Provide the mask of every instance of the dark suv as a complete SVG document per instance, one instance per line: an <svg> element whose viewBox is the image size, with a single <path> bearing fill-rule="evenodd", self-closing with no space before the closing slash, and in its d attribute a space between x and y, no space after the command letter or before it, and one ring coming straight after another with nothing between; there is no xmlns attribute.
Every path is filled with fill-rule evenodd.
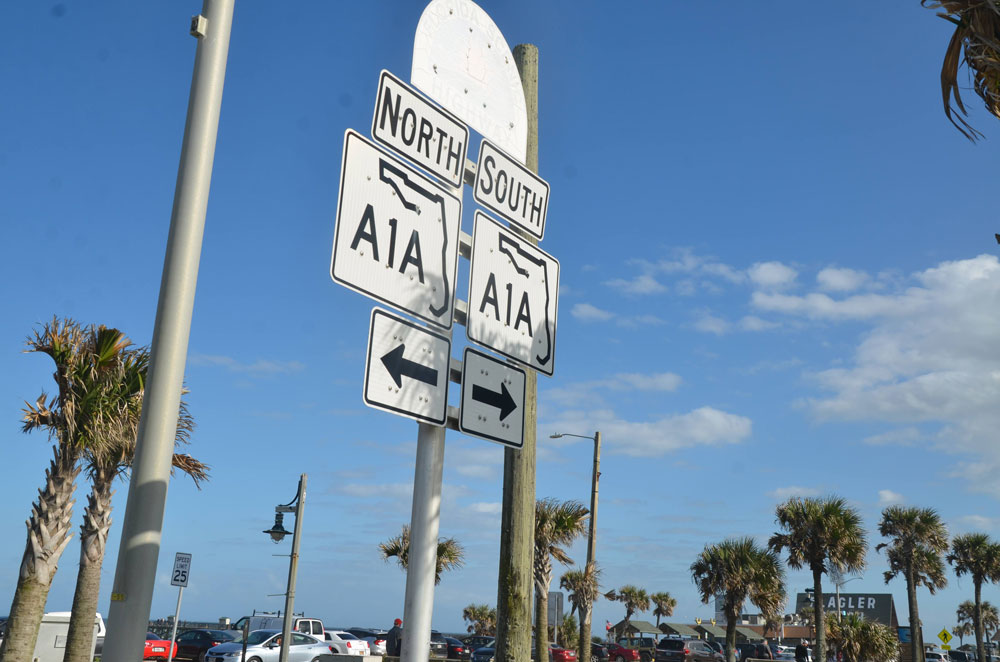
<svg viewBox="0 0 1000 662"><path fill-rule="evenodd" d="M626 648L639 651L640 655L640 662L652 662L656 648L656 641L651 637L623 637L618 640L618 644Z"/></svg>
<svg viewBox="0 0 1000 662"><path fill-rule="evenodd" d="M660 640L655 650L655 662L719 662L725 658L718 653L705 641L692 639L688 640L668 638Z"/></svg>

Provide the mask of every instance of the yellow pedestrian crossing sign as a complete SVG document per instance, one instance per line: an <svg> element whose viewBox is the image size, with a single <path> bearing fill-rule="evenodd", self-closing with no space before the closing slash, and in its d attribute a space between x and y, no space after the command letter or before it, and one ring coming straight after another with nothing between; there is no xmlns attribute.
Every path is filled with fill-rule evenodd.
<svg viewBox="0 0 1000 662"><path fill-rule="evenodd" d="M938 632L938 637L944 644L948 644L953 637L949 631L945 627L939 634Z"/></svg>

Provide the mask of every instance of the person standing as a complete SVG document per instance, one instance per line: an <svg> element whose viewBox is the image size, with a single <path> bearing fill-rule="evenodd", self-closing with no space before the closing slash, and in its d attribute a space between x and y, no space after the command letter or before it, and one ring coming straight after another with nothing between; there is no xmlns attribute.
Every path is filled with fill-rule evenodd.
<svg viewBox="0 0 1000 662"><path fill-rule="evenodd" d="M808 646L808 640L803 640L795 647L795 658L796 662L808 662L809 655Z"/></svg>
<svg viewBox="0 0 1000 662"><path fill-rule="evenodd" d="M400 618L395 618L393 627L386 633L386 655L389 656L399 657L401 653L402 631L402 622Z"/></svg>

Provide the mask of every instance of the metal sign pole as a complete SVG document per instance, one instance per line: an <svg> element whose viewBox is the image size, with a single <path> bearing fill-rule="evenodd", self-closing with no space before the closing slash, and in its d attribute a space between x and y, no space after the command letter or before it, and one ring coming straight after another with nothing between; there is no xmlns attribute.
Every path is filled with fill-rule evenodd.
<svg viewBox="0 0 1000 662"><path fill-rule="evenodd" d="M131 476L108 618L109 627L102 657L110 662L123 662L140 657L150 613L173 452L209 192L235 0L204 0L202 14L193 18L190 31L198 40L183 142L151 348L150 363Z"/></svg>
<svg viewBox="0 0 1000 662"><path fill-rule="evenodd" d="M419 423L416 458L405 594L403 638L401 653L402 662L426 662L429 656L436 569L445 439L445 428Z"/></svg>
<svg viewBox="0 0 1000 662"><path fill-rule="evenodd" d="M178 625L179 615L184 587L180 585L178 592L178 596L172 628L170 640L170 645L168 651L168 662L172 662L173 660L174 649Z"/></svg>

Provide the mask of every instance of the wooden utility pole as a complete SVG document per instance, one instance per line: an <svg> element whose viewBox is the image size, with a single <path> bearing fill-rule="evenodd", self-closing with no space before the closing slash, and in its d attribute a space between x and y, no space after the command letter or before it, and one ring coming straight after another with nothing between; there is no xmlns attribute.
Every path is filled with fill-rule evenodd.
<svg viewBox="0 0 1000 662"><path fill-rule="evenodd" d="M525 394L524 444L520 450L505 448L501 538L498 581L496 662L522 662L530 658L532 620L531 601L533 582L533 565L537 420L537 372L527 369ZM538 49L533 44L519 44L512 50L524 91L527 120L527 136L526 167L538 173ZM517 229L512 229L535 246L537 241Z"/></svg>

